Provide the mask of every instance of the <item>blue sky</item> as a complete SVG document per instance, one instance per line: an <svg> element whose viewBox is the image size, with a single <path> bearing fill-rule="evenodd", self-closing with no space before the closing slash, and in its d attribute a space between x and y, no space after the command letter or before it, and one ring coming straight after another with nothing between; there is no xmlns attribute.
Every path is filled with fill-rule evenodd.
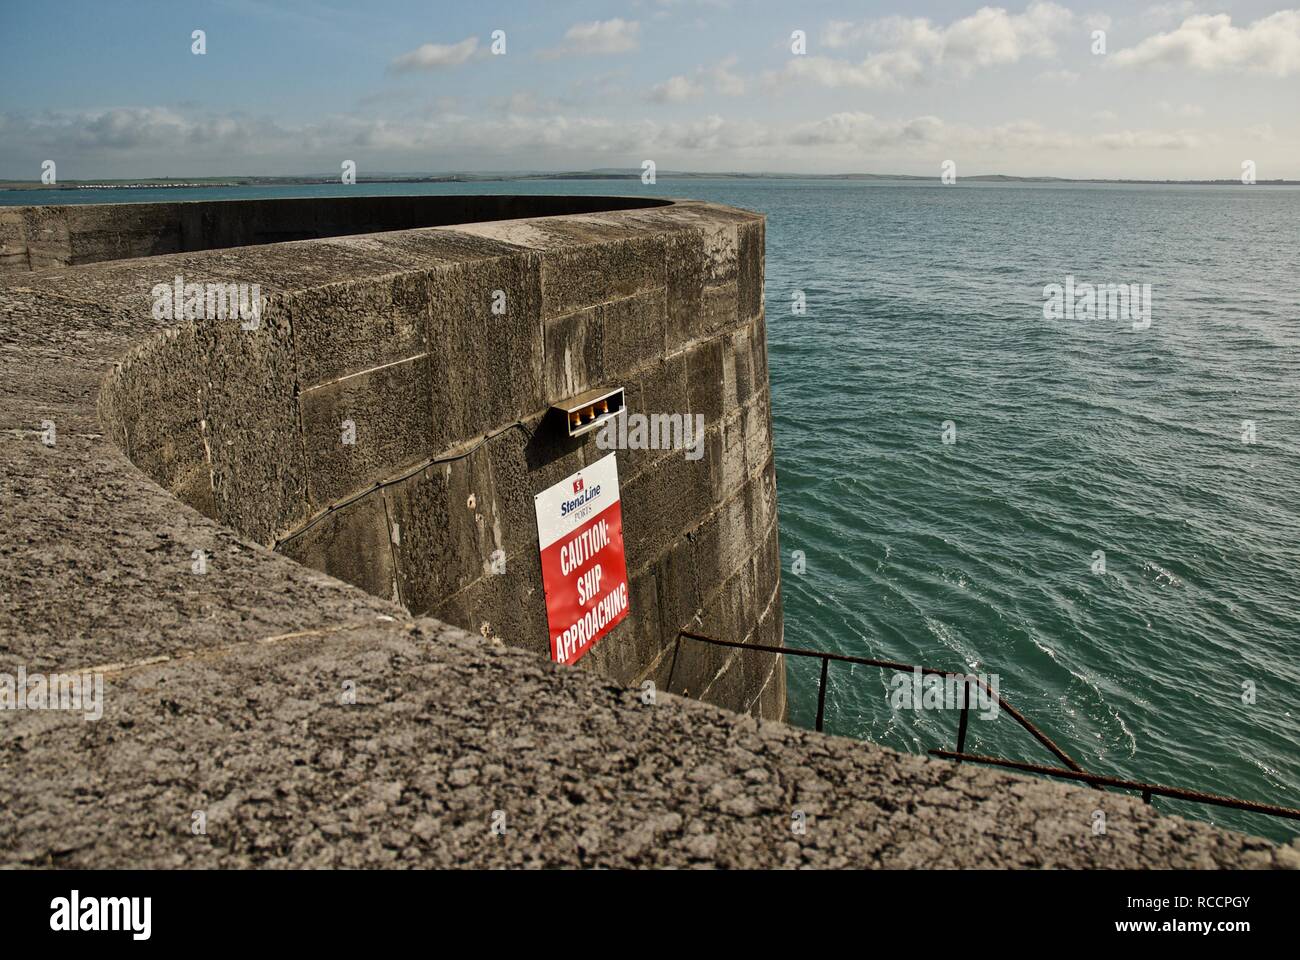
<svg viewBox="0 0 1300 960"><path fill-rule="evenodd" d="M1236 178L1244 160L1254 160L1259 178L1300 178L1300 10L1266 2L1007 2L743 2L739 0L624 0L620 2L452 3L320 0L243 0L20 3L0 0L0 177L37 179L43 159L55 159L60 178L336 173L343 159L357 162L359 173L634 168L652 158L661 169L936 174L947 159L965 176L979 173L1150 178ZM505 31L505 55L491 53L493 30ZM192 31L205 31L206 54L192 53ZM806 54L791 51L795 29L806 34ZM1098 29L1105 33L1105 53L1093 53Z"/></svg>

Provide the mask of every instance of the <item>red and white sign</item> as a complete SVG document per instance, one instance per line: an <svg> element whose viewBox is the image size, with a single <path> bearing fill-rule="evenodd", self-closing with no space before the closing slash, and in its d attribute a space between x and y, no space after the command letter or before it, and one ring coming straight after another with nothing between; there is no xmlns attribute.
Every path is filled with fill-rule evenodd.
<svg viewBox="0 0 1300 960"><path fill-rule="evenodd" d="M536 496L535 501L552 658L563 664L575 664L591 647L628 615L629 599L616 460L612 453Z"/></svg>

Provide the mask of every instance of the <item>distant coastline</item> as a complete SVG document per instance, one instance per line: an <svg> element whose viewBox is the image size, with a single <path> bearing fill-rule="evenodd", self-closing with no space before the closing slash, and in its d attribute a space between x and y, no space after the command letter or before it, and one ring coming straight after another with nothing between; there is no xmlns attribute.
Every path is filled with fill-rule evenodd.
<svg viewBox="0 0 1300 960"><path fill-rule="evenodd" d="M338 175L302 175L298 176L236 176L232 177L69 180L53 184L30 181L0 179L0 190L122 190L145 189L312 185L339 184ZM433 174L405 173L358 177L356 184L433 183L590 180L641 180L641 170L602 169L586 171L552 172L501 172ZM696 179L864 181L935 181L939 176L857 173L831 174L757 173L719 173L660 171L657 178L688 180ZM997 183L1179 185L1242 186L1240 179L1196 180L1172 180L1039 177L985 174L961 177L960 181ZM1299 180L1259 179L1254 186L1300 186Z"/></svg>

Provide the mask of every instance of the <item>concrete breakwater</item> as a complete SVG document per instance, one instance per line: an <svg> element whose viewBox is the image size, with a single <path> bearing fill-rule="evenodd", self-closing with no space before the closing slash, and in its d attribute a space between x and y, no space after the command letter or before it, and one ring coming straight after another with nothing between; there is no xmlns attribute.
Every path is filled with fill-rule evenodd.
<svg viewBox="0 0 1300 960"><path fill-rule="evenodd" d="M676 644L676 631L690 622L729 637L781 642L775 491L762 307L762 218L706 204L671 204L619 212L628 200L584 198L573 207L605 212L492 221L568 209L552 198L426 198L416 202L268 201L248 212L242 203L151 204L129 230L88 230L72 222L88 208L69 208L68 248L82 261L112 253L81 239L82 233L111 238L124 250L252 243L310 232L367 231L368 238L242 249L237 267L222 255L183 278L206 289L259 281L266 304L259 316L179 322L170 338L143 343L106 381L100 403L105 426L137 465L184 501L256 541L407 608L547 656L549 644L533 495L603 456L592 435L572 440L546 416L550 405L597 386L624 386L631 411L702 414L708 455L692 461L681 450L618 450L631 614L581 662L627 685L645 683L770 718L785 717L785 673L779 657ZM480 221L451 228L402 230L416 219ZM168 294L168 277L148 258L137 265ZM296 283L276 282L309 258L316 272Z"/></svg>
<svg viewBox="0 0 1300 960"><path fill-rule="evenodd" d="M778 657L674 644L677 627L765 643L781 642L779 571L762 292L763 218L706 203L554 198L353 198L345 199L4 210L0 414L6 538L0 550L0 668L103 676L102 716L26 711L0 717L0 862L33 865L689 864L743 865L1275 865L1290 855L1264 842L1157 815L1136 800L913 758L784 726L784 669ZM663 449L618 450L632 613L573 669L549 664L532 495L603 456L591 435L571 439L549 425L549 404L610 383L626 388L629 410L704 414L704 457ZM259 285L258 315L208 319L208 286ZM156 320L157 298L180 276L183 319ZM1106 803L1108 835L1091 835L1098 802Z"/></svg>

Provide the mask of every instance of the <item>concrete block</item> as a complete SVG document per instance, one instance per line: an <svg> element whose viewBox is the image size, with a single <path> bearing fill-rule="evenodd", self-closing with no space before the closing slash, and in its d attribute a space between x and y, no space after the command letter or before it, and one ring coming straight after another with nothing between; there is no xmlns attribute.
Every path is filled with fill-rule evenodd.
<svg viewBox="0 0 1300 960"><path fill-rule="evenodd" d="M761 609L756 600L757 590L757 573L754 559L751 554L734 570L725 579L714 593L705 595L700 616L701 632L706 635L735 642L746 642Z"/></svg>
<svg viewBox="0 0 1300 960"><path fill-rule="evenodd" d="M766 718L775 718L784 719L787 715L788 710L787 699L787 679L788 663L777 667L763 688L756 706L753 711L754 715Z"/></svg>
<svg viewBox="0 0 1300 960"><path fill-rule="evenodd" d="M740 327L731 334L728 347L729 363L727 369L731 377L726 394L726 407L729 411L747 403L757 390L766 384L757 384L754 378L754 366L753 323Z"/></svg>
<svg viewBox="0 0 1300 960"><path fill-rule="evenodd" d="M709 679L698 695L700 700L704 702L735 709L735 705L746 703L749 697L746 687L746 667L750 658L756 654L742 650L730 649L728 658L724 660L717 673ZM757 695L759 688L755 688L753 696Z"/></svg>
<svg viewBox="0 0 1300 960"><path fill-rule="evenodd" d="M423 358L383 367L304 391L297 400L301 410L303 443L309 472L308 484L312 505L318 509L394 475L432 454L434 427L430 398L429 359ZM344 443L346 423L353 424L355 443Z"/></svg>
<svg viewBox="0 0 1300 960"><path fill-rule="evenodd" d="M738 323L739 314L738 285L733 281L719 286L705 286L703 292L703 307L699 323L696 329L696 338L707 339L732 328Z"/></svg>
<svg viewBox="0 0 1300 960"><path fill-rule="evenodd" d="M683 696L698 697L713 681L725 665L729 656L733 653L731 649L699 641L683 638L676 652L666 686L668 692Z"/></svg>
<svg viewBox="0 0 1300 960"><path fill-rule="evenodd" d="M537 553L538 542L534 502L535 495L605 455L605 451L597 450L591 435L576 441L561 436L558 424L548 418L528 425L532 436L518 428L496 436L471 457L477 463L487 463L487 476L464 489L465 494L474 493L480 504L490 497L490 522L495 535L509 556ZM624 478L622 457L619 453L620 479Z"/></svg>
<svg viewBox="0 0 1300 960"><path fill-rule="evenodd" d="M303 458L295 393L296 373L290 327L274 302L263 313L257 330L243 330L239 319L201 321L196 324L198 341L205 355L203 405L213 477L214 500L218 516L246 536L268 546L275 536L293 528L307 513L307 468Z"/></svg>
<svg viewBox="0 0 1300 960"><path fill-rule="evenodd" d="M544 402L549 405L601 385L605 382L603 328L593 311L578 311L546 323L544 330L545 350L543 385L544 389Z"/></svg>
<svg viewBox="0 0 1300 960"><path fill-rule="evenodd" d="M542 316L547 320L653 288L663 288L666 277L666 241L662 236L545 250L542 256Z"/></svg>
<svg viewBox="0 0 1300 960"><path fill-rule="evenodd" d="M31 270L38 270L73 264L72 249L65 206L35 206L24 208L27 250Z"/></svg>
<svg viewBox="0 0 1300 960"><path fill-rule="evenodd" d="M647 417L657 414L690 414L683 400L687 397L686 362L684 355L679 354L667 360L652 364L643 370L638 378L618 382L625 387L625 399L629 415L636 414ZM651 449L629 449L620 453L621 476L634 477L650 464L663 457L663 451Z"/></svg>
<svg viewBox="0 0 1300 960"><path fill-rule="evenodd" d="M659 363L664 354L666 327L666 304L664 288L655 288L627 298L600 305L592 310L601 328L604 354L601 373L608 382L619 382L628 375L648 365Z"/></svg>
<svg viewBox="0 0 1300 960"><path fill-rule="evenodd" d="M665 645L673 643L679 630L685 628L692 629L691 625L703 600L695 568L693 546L683 539L655 560L653 566L659 600L659 617L661 636Z"/></svg>
<svg viewBox="0 0 1300 960"><path fill-rule="evenodd" d="M720 423L726 410L724 392L726 384L725 357L728 338L719 336L697 345L686 354L690 412L704 414L706 427L715 427Z"/></svg>
<svg viewBox="0 0 1300 960"><path fill-rule="evenodd" d="M388 525L382 496L373 494L326 516L301 535L283 544L280 551L298 562L331 575L359 587L373 595L397 600L397 588Z"/></svg>
<svg viewBox="0 0 1300 960"><path fill-rule="evenodd" d="M687 359L685 354L679 354L658 362L652 362L641 370L638 377L625 383L626 394L625 398L629 412L637 412L645 414L662 413L685 413L692 412L689 407L687 382Z"/></svg>
<svg viewBox="0 0 1300 960"><path fill-rule="evenodd" d="M507 573L507 575L483 577L435 607L431 614L439 619L491 639L495 639L515 647L522 647L548 659L550 654L544 595L539 582L519 574Z"/></svg>
<svg viewBox="0 0 1300 960"><path fill-rule="evenodd" d="M413 612L425 614L447 597L492 572L493 555L498 549L504 552L507 571L513 576L537 566L535 542L511 542L503 533L501 500L491 478L491 468L486 454L478 454L452 463L435 465L387 489L391 522L400 530L396 547L404 601Z"/></svg>
<svg viewBox="0 0 1300 960"><path fill-rule="evenodd" d="M110 429L134 463L163 487L176 494L183 482L190 494L195 492L193 474L200 473L208 494L201 499L211 501L210 469L202 431L202 371L207 364L193 325L161 330L122 360L102 388L106 404L112 403Z"/></svg>
<svg viewBox="0 0 1300 960"><path fill-rule="evenodd" d="M175 478L167 488L170 493L205 516L219 520L215 499L210 465L205 460L193 465L190 469L176 474Z"/></svg>
<svg viewBox="0 0 1300 960"><path fill-rule="evenodd" d="M69 205L61 208L68 240L70 263L77 264L179 253L183 250L179 226L168 204Z"/></svg>
<svg viewBox="0 0 1300 960"><path fill-rule="evenodd" d="M738 424L743 437L746 471L751 473L764 467L773 457L769 424L770 416L768 395L764 393L740 411L734 422Z"/></svg>
<svg viewBox="0 0 1300 960"><path fill-rule="evenodd" d="M340 282L303 291L286 299L285 312L294 332L299 381L304 390L335 379L428 353L429 274L421 272L386 277Z"/></svg>
<svg viewBox="0 0 1300 960"><path fill-rule="evenodd" d="M704 277L704 238L701 232L691 230L671 234L665 238L666 252L666 328L665 349L668 354L675 353L694 337L702 322Z"/></svg>
<svg viewBox="0 0 1300 960"><path fill-rule="evenodd" d="M386 263L389 272L423 272L449 265L519 255L519 249L508 244L449 228L392 230L357 236L341 236L319 243L349 250Z"/></svg>
<svg viewBox="0 0 1300 960"><path fill-rule="evenodd" d="M738 256L738 224L731 222L714 222L702 227L704 276L706 284L717 285L734 282L737 278Z"/></svg>
<svg viewBox="0 0 1300 960"><path fill-rule="evenodd" d="M707 446L711 495L715 502L719 502L745 482L749 469L745 458L746 442L742 420L738 417L729 417L720 423L715 431L710 434Z"/></svg>
<svg viewBox="0 0 1300 960"><path fill-rule="evenodd" d="M385 503L391 536L401 597L405 606L417 615L426 615L430 608L480 574L480 566L468 549L464 529L468 524L454 524L452 518L455 508L448 490L448 467L433 466L387 488L380 493Z"/></svg>
<svg viewBox="0 0 1300 960"><path fill-rule="evenodd" d="M541 288L537 254L520 252L513 256L474 261L439 268L431 274L428 311L434 409L436 414L435 447L440 450L456 442L534 413L545 402L543 384L545 343L540 316ZM493 313L494 304L502 304L503 313Z"/></svg>
<svg viewBox="0 0 1300 960"><path fill-rule="evenodd" d="M25 272L31 269L29 262L26 223L23 210L16 207L0 207L0 274Z"/></svg>
<svg viewBox="0 0 1300 960"><path fill-rule="evenodd" d="M754 557L756 566L756 584L760 606L765 606L780 586L780 561L778 524L773 523L766 534L760 536L760 542L756 544Z"/></svg>
<svg viewBox="0 0 1300 960"><path fill-rule="evenodd" d="M751 516L753 497L753 484L746 484L737 495L733 495L719 510L718 515L716 544L712 547L717 551L719 573L725 577L747 559L753 548Z"/></svg>
<svg viewBox="0 0 1300 960"><path fill-rule="evenodd" d="M628 561L633 568L648 563L678 542L683 533L696 525L710 511L707 459L689 462L681 451L673 451L648 467L624 486L622 506Z"/></svg>

